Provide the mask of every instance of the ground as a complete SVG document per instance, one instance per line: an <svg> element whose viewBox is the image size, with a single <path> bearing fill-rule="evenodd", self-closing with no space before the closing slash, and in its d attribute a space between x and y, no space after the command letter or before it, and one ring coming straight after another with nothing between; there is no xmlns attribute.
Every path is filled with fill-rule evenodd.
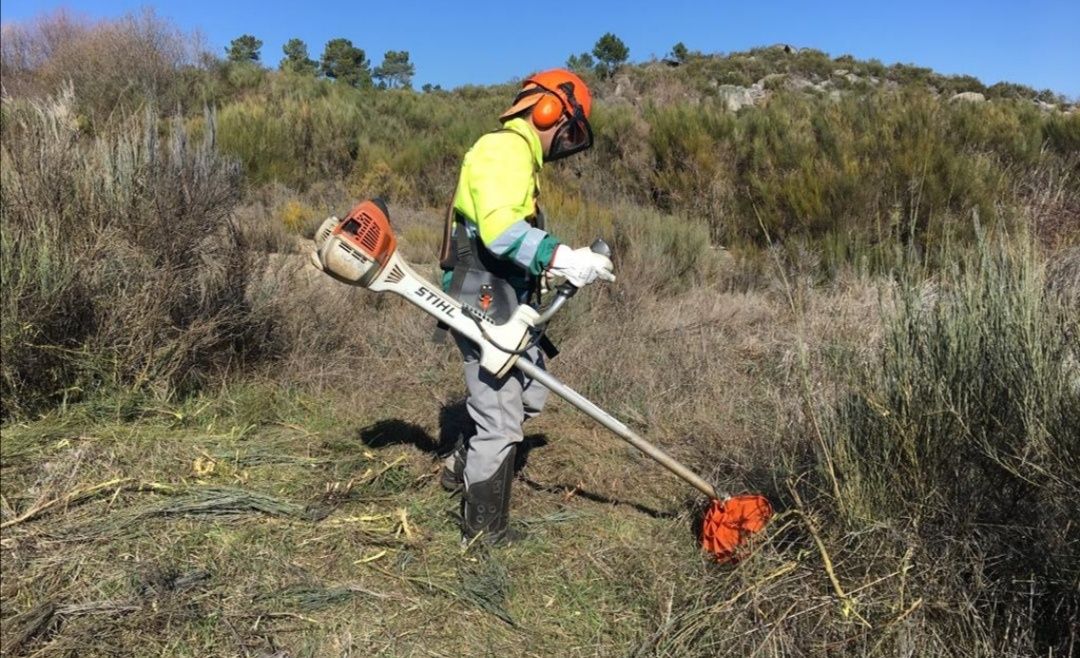
<svg viewBox="0 0 1080 658"><path fill-rule="evenodd" d="M251 655L258 656L419 655L623 655L657 626L680 587L715 567L697 550L687 487L564 404L557 403L529 428L528 449L515 485L513 517L531 533L528 541L493 551L461 546L457 520L458 500L438 487L435 452L441 427L461 414L461 404L432 404L430 391L417 387L374 418L355 419L320 409L316 400L297 397L274 424L249 423L215 403L171 409L136 424L73 412L3 429L3 582L6 652L12 655ZM430 416L403 421L400 409L432 409Z"/></svg>

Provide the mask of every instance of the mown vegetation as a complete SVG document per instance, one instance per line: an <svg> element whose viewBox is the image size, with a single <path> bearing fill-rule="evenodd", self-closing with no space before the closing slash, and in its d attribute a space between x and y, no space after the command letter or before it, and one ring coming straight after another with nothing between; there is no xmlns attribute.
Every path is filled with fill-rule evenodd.
<svg viewBox="0 0 1080 658"><path fill-rule="evenodd" d="M599 73L576 58L596 90L596 149L545 172L543 201L559 235L577 243L602 235L615 246L619 283L580 295L553 329L565 348L553 371L729 490L765 490L780 512L751 556L734 566L711 565L693 551L693 494L562 406L541 417L529 445L548 443L522 470L515 513L534 531L530 542L492 556L458 548L451 502L433 484L432 454L462 411L455 355L427 342L430 327L401 303L333 285L305 267L304 238L322 218L362 196L385 194L407 258L433 267L440 206L450 197L460 157L514 93L512 85L418 92L323 80L296 43L288 70L268 71L254 63L248 39L231 62L200 55L189 36L145 14L95 25L55 16L29 26L5 26L0 266L2 449L3 648L8 655L342 655L426 651L459 656L494 648L518 655L1071 655L1080 639L1080 463L1080 115L1052 93L802 50L762 49L720 57L677 49L678 65L622 65L614 40ZM732 111L726 94L760 83L754 104ZM988 102L951 102L953 93L985 93Z"/></svg>

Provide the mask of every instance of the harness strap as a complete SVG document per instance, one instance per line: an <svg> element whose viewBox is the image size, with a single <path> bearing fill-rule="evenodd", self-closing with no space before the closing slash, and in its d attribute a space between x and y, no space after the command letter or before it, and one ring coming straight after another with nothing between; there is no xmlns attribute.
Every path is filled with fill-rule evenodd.
<svg viewBox="0 0 1080 658"><path fill-rule="evenodd" d="M522 299L507 280L521 275L520 268L512 262L499 259L482 247L477 231L470 234L468 227L468 219L455 209L452 199L446 213L443 235L443 243L440 250L440 265L443 270L452 272L448 292L454 298L462 302L463 293L475 294L477 285L492 295L500 306L516 306L531 296L539 304L541 283L539 277L531 278L526 272L525 280L532 278L533 285L526 299ZM546 230L546 220L538 202L539 184L537 180L534 189L534 213L525 219L530 225L541 230ZM559 352L548 338L543 336L540 345L551 359ZM444 343L449 326L440 323L433 337L436 343ZM504 132L513 133L526 142L531 154L531 144L527 137L514 130L503 128L493 132ZM502 308L502 312L512 312L513 308ZM469 290L464 290L468 284Z"/></svg>

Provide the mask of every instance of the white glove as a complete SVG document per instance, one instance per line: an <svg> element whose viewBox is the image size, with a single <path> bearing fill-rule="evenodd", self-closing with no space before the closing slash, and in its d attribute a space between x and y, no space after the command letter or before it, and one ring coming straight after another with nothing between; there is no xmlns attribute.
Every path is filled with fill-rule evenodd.
<svg viewBox="0 0 1080 658"><path fill-rule="evenodd" d="M612 262L608 257L594 252L587 247L572 249L564 245L559 245L554 253L549 269L550 273L559 276L565 277L570 283L579 288L600 279L611 282L615 281Z"/></svg>

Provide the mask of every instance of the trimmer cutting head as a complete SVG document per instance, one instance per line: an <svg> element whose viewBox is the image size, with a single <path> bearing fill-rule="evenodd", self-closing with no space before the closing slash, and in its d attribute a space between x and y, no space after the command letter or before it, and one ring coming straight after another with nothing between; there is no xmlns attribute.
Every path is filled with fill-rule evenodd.
<svg viewBox="0 0 1080 658"><path fill-rule="evenodd" d="M748 540L749 536L762 530L773 513L771 505L764 496L748 494L728 498L724 500L713 499L710 506L707 510L702 524L701 541L703 549L711 554L721 563L738 561L741 557L739 548Z"/></svg>

